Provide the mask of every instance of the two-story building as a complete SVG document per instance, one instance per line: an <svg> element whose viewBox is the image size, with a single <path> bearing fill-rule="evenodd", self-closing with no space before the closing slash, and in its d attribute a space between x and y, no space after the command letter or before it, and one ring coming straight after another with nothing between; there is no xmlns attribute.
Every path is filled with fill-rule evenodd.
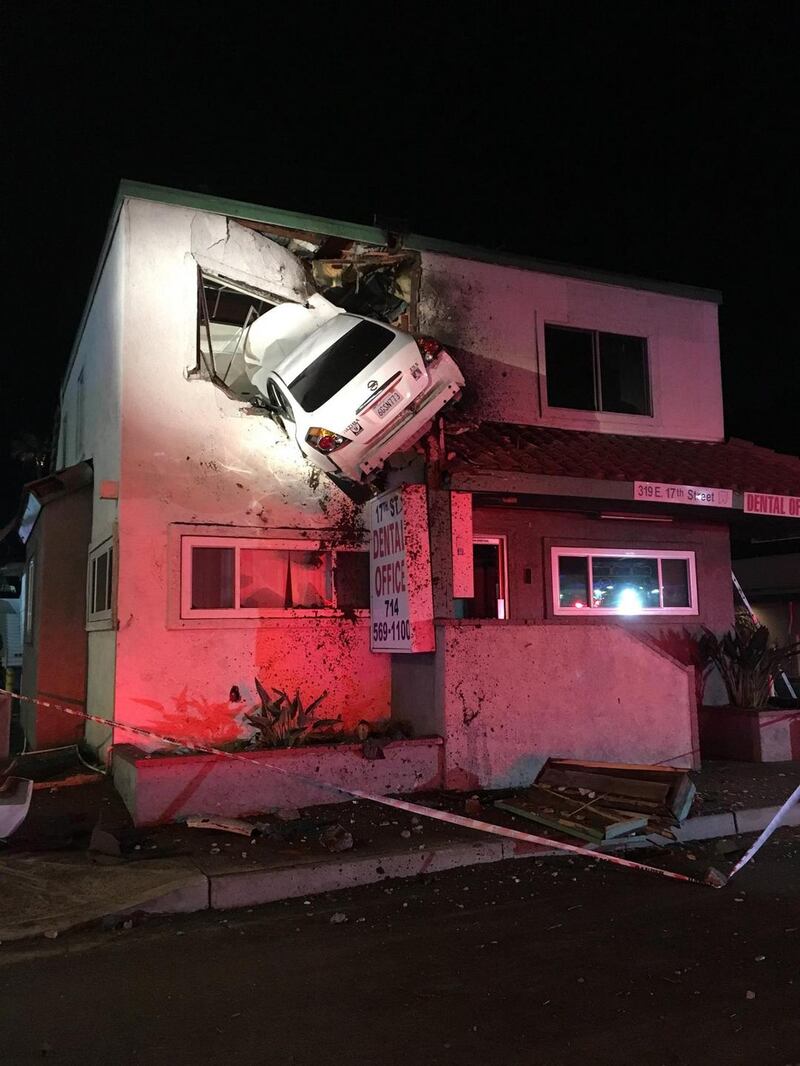
<svg viewBox="0 0 800 1066"><path fill-rule="evenodd" d="M116 721L208 745L246 734L244 714L255 702L254 679L313 698L326 689L325 713L342 716L347 727L393 715L444 739L445 781L451 786L502 785L527 781L546 755L697 764L696 685L687 631L727 629L733 616L729 530L731 523L791 526L800 490L800 461L724 437L716 293L504 256L422 238L151 186L122 183L62 390L57 472L30 487L23 534L27 542L24 693L68 704L108 719L86 726L85 741L102 758L129 737ZM435 651L404 655L370 651L368 541L361 505L312 468L255 400L239 359L226 341L255 315L283 301L306 302L315 291L360 314L434 336L446 345L468 379L466 394L415 450L392 459L386 483L422 482L428 500ZM32 744L75 738L75 722L30 711L26 722ZM747 506L747 492L794 501L782 516Z"/></svg>

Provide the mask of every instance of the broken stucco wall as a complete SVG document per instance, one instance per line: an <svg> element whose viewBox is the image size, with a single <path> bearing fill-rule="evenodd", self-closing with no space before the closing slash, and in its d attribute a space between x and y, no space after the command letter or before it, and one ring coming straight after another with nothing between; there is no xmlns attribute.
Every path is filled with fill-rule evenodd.
<svg viewBox="0 0 800 1066"><path fill-rule="evenodd" d="M168 587L176 569L168 550L169 528L179 523L225 526L238 535L309 536L329 544L358 538L360 510L308 465L274 423L203 379L187 380L187 372L196 362L197 261L249 275L264 269L261 285L297 295L303 280L281 248L264 250L261 237L254 244L228 223L184 209L131 199L124 208L129 230L123 363L122 444L119 511L120 535L116 717L187 739L222 741L237 734L242 712L255 702L252 677L259 671L264 682L312 697L329 689L322 710L328 715L342 714L347 722L389 714L389 658L369 654L367 620L292 618L242 621L238 628L172 627L168 619ZM230 686L238 685L245 703L229 704Z"/></svg>
<svg viewBox="0 0 800 1066"><path fill-rule="evenodd" d="M448 347L467 378L463 416L561 428L701 440L721 440L724 436L716 304L698 300L423 252L418 314L420 331L435 336ZM544 345L544 323L646 337L649 355L653 416L549 408L547 404Z"/></svg>
<svg viewBox="0 0 800 1066"><path fill-rule="evenodd" d="M352 313L386 322L398 329L415 332L417 323L417 304L419 280L419 253L401 248L397 240L387 239L387 243L378 245L347 238L327 236L316 233L289 230L278 225L242 220L241 224L231 223L262 235L274 245L279 246L299 264L305 272L309 292L317 292L336 305Z"/></svg>
<svg viewBox="0 0 800 1066"><path fill-rule="evenodd" d="M287 301L304 303L311 294L301 262L288 250L251 229L223 216L195 213L191 222L190 253L202 270L219 278L237 281Z"/></svg>

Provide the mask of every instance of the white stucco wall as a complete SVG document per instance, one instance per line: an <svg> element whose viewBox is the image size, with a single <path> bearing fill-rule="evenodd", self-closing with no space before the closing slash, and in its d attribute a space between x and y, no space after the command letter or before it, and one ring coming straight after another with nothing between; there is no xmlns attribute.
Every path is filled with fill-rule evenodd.
<svg viewBox="0 0 800 1066"><path fill-rule="evenodd" d="M419 328L455 348L468 381L481 386L480 417L549 427L699 440L720 440L724 437L717 312L715 303L479 262L423 252ZM653 407L653 417L548 408L545 376L544 323L641 336L647 339Z"/></svg>
<svg viewBox="0 0 800 1066"><path fill-rule="evenodd" d="M58 451L59 467L66 467L83 460L92 460L93 468L91 548L115 536L117 500L98 498L102 481L118 481L120 473L121 421L121 371L126 248L127 239L123 217L115 230L84 327L62 391L60 435ZM116 643L116 630L110 626L92 629L87 635L87 708L90 712L108 718L113 714ZM89 722L86 735L90 743L98 746L110 734L102 727Z"/></svg>
<svg viewBox="0 0 800 1066"><path fill-rule="evenodd" d="M238 535L330 534L342 519L352 522L352 504L324 479L320 485L295 448L266 417L246 413L246 407L207 381L187 380L186 371L195 364L196 322L196 255L206 257L211 241L214 259L225 260L225 225L186 209L129 199L122 210L129 235L123 362L122 460L119 509L120 545L118 602L117 719L188 739L220 741L237 734L241 713L255 702L254 675L293 692L297 687L309 701L326 688L329 694L320 712L343 715L348 721L389 716L389 658L368 652L368 622L333 619L242 620L222 626L169 623L168 598L178 565L169 548L169 529L178 522L233 527ZM295 284L285 263L276 255L273 276L263 279L267 289ZM238 684L245 704L230 705L229 691ZM263 259L266 274L273 268ZM126 739L118 729L115 740Z"/></svg>

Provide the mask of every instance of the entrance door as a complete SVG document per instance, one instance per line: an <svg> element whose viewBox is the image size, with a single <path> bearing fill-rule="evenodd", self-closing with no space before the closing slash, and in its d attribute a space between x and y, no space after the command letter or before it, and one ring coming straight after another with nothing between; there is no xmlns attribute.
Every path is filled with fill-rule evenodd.
<svg viewBox="0 0 800 1066"><path fill-rule="evenodd" d="M507 574L505 537L475 536L473 542L474 594L472 598L459 601L463 606L461 617L467 618L496 619L507 619Z"/></svg>

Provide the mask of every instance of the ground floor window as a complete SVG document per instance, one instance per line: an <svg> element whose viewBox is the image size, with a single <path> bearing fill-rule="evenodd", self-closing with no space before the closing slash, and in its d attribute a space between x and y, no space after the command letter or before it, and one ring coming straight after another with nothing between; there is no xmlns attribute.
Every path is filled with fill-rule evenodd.
<svg viewBox="0 0 800 1066"><path fill-rule="evenodd" d="M319 542L202 536L183 536L181 540L181 614L182 618L269 617L293 614L329 614L333 612L365 610L369 608L369 559L366 550L322 547Z"/></svg>
<svg viewBox="0 0 800 1066"><path fill-rule="evenodd" d="M661 614L689 615L697 613L696 573L694 552L608 548L578 548L552 547L551 555L554 612L558 615L638 615Z"/></svg>

